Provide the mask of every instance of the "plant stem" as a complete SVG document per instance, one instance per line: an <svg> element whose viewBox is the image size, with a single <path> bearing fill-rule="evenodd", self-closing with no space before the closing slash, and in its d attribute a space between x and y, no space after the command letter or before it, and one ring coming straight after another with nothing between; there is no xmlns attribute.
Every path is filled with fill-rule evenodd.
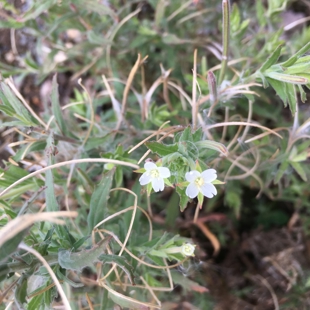
<svg viewBox="0 0 310 310"><path fill-rule="evenodd" d="M229 46L230 26L230 5L229 0L224 0L222 1L223 21L222 27L223 37L223 44L222 61L218 84L219 85L221 84L224 78L225 73L227 66L228 58Z"/></svg>

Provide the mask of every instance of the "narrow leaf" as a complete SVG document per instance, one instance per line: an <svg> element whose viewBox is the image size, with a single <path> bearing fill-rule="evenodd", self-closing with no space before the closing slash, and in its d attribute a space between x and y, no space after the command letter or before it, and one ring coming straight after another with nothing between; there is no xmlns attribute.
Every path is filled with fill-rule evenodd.
<svg viewBox="0 0 310 310"><path fill-rule="evenodd" d="M296 111L297 99L296 90L294 85L292 84L287 84L284 86L286 86L285 90L287 95L288 101L289 106L292 113L294 115Z"/></svg>
<svg viewBox="0 0 310 310"><path fill-rule="evenodd" d="M283 45L282 44L278 46L267 59L263 64L259 70L262 72L263 72L269 68L274 64L276 63L280 56Z"/></svg>
<svg viewBox="0 0 310 310"><path fill-rule="evenodd" d="M304 170L300 164L299 162L292 162L291 160L290 164L298 174L301 178L303 181L307 182L307 176Z"/></svg>
<svg viewBox="0 0 310 310"><path fill-rule="evenodd" d="M288 67L294 64L300 56L306 53L310 48L310 42L308 42L308 43L292 56L286 61L280 64L283 65L284 67Z"/></svg>
<svg viewBox="0 0 310 310"><path fill-rule="evenodd" d="M58 87L57 80L57 75L55 74L53 78L52 87L51 99L52 109L53 114L60 129L62 134L67 135L67 128L65 122L63 118L62 113L60 106L59 99Z"/></svg>
<svg viewBox="0 0 310 310"><path fill-rule="evenodd" d="M178 145L176 144L166 145L162 143L157 142L153 141L155 142L146 142L145 144L152 152L157 154L162 157L173 153L177 151L178 149Z"/></svg>
<svg viewBox="0 0 310 310"><path fill-rule="evenodd" d="M291 75L275 72L265 72L265 75L268 77L284 82L294 84L301 84L301 85L310 83L309 82L308 79L305 78L300 76Z"/></svg>
<svg viewBox="0 0 310 310"><path fill-rule="evenodd" d="M104 219L104 215L106 211L107 206L107 202L109 198L109 192L111 188L112 184L113 177L115 170L115 168L114 168L104 175L100 183L96 188L93 194L92 195L90 203L90 209L87 220L88 224L88 228L90 233L97 224Z"/></svg>
<svg viewBox="0 0 310 310"><path fill-rule="evenodd" d="M286 160L282 162L276 175L274 181L275 184L279 184L278 183L283 176L287 169L289 165L289 162Z"/></svg>

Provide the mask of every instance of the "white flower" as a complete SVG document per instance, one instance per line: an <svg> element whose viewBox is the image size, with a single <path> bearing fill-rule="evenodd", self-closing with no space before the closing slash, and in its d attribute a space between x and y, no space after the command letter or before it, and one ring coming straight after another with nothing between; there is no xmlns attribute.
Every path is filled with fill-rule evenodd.
<svg viewBox="0 0 310 310"><path fill-rule="evenodd" d="M217 194L217 191L215 187L211 182L217 179L216 169L207 169L201 173L195 170L186 173L185 177L188 182L190 182L186 189L186 195L191 198L194 198L200 193L209 198L211 198Z"/></svg>
<svg viewBox="0 0 310 310"><path fill-rule="evenodd" d="M194 256L195 246L197 246L189 243L186 243L182 245L181 249L181 253L185 256Z"/></svg>
<svg viewBox="0 0 310 310"><path fill-rule="evenodd" d="M155 192L162 191L163 191L164 187L164 180L162 179L170 177L171 174L169 169L165 167L158 167L155 163L151 162L147 162L143 165L146 170L139 179L139 181L141 185L145 185L151 182L152 182L152 186Z"/></svg>

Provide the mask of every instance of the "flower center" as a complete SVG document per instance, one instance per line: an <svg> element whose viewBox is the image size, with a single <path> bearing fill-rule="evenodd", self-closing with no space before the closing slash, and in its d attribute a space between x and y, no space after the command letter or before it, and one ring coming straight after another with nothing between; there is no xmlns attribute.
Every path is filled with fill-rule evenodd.
<svg viewBox="0 0 310 310"><path fill-rule="evenodd" d="M194 182L197 187L201 187L204 183L204 179L202 177L198 177Z"/></svg>
<svg viewBox="0 0 310 310"><path fill-rule="evenodd" d="M152 169L150 172L151 177L154 178L158 178L159 177L159 173L157 169Z"/></svg>

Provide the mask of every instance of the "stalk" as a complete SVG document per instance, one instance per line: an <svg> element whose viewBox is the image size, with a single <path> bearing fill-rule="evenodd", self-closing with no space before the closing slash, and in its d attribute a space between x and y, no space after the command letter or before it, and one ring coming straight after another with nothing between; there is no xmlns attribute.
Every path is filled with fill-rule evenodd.
<svg viewBox="0 0 310 310"><path fill-rule="evenodd" d="M229 49L229 45L230 27L230 5L229 0L224 0L222 1L223 21L222 27L223 37L223 44L222 61L220 73L218 82L219 86L222 82L224 78L225 73L227 66Z"/></svg>

